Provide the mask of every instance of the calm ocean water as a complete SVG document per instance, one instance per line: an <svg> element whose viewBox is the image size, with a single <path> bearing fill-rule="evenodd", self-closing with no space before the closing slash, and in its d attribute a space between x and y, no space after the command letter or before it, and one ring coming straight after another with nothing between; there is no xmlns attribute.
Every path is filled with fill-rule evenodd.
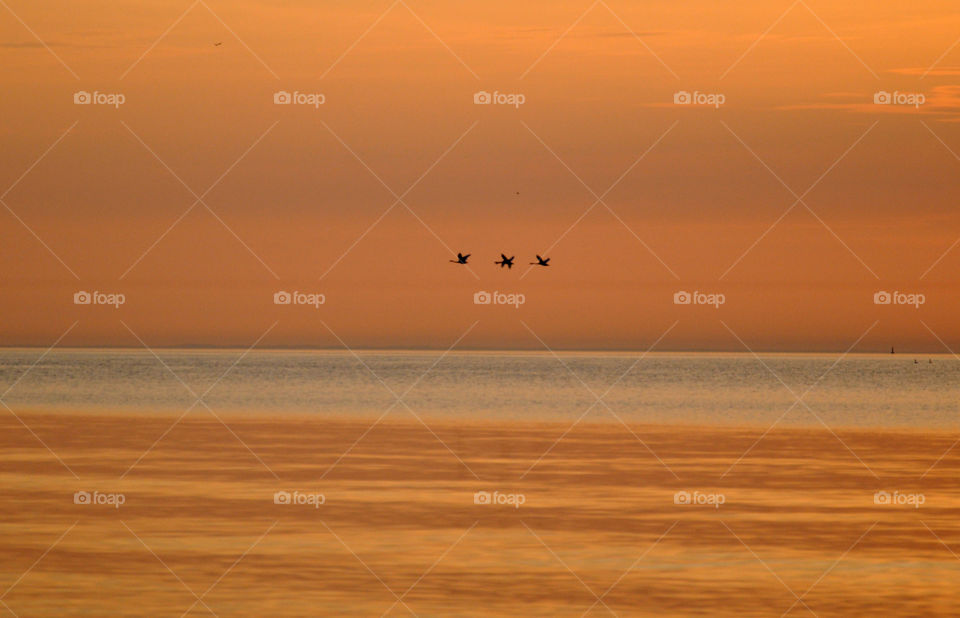
<svg viewBox="0 0 960 618"><path fill-rule="evenodd" d="M849 355L837 364L837 355L761 355L762 363L749 354L651 353L637 363L638 354L614 353L563 353L559 360L548 353L453 352L440 359L440 352L361 352L362 363L345 351L253 351L241 359L241 350L166 350L158 352L170 371L146 350L58 350L50 353L18 382L18 378L41 356L43 350L0 350L0 387L4 390L16 383L3 400L10 406L59 409L184 410L197 399L186 387L201 395L214 410L262 412L291 411L333 415L379 415L396 401L387 386L399 395L412 388L403 400L419 415L477 419L576 419L595 403L594 391L616 415L631 422L666 422L724 424L769 424L788 411L798 395L813 387L799 403L781 421L787 425L820 425L814 413L832 426L952 427L958 424L960 362L948 356L878 355ZM603 404L595 404L587 419L615 419ZM391 414L408 415L399 404Z"/></svg>

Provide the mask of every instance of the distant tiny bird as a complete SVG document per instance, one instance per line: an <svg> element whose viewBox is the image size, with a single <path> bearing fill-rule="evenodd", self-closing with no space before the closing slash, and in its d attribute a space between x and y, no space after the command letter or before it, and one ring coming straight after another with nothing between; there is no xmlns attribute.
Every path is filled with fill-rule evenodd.
<svg viewBox="0 0 960 618"><path fill-rule="evenodd" d="M214 43L214 46L221 46L222 44L222 42L218 42Z"/></svg>
<svg viewBox="0 0 960 618"><path fill-rule="evenodd" d="M516 190L515 195L520 195L520 193L521 192L517 191Z"/></svg>
<svg viewBox="0 0 960 618"><path fill-rule="evenodd" d="M448 260L452 263L459 264L467 264L467 260L471 254L462 255L459 251L457 255L457 260Z"/></svg>
<svg viewBox="0 0 960 618"><path fill-rule="evenodd" d="M501 261L495 261L494 264L499 264L502 268L505 266L512 269L513 261L515 256L508 258L501 252Z"/></svg>
<svg viewBox="0 0 960 618"><path fill-rule="evenodd" d="M545 259L540 257L542 256L536 255L537 262L533 262L528 264L534 265L545 266L549 266L550 257Z"/></svg>

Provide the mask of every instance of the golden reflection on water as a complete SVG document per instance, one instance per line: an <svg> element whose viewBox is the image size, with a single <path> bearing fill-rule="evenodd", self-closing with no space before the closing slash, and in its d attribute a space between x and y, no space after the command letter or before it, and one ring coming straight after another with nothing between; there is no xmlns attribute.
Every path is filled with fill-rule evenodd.
<svg viewBox="0 0 960 618"><path fill-rule="evenodd" d="M221 415L230 429L207 412L192 412L164 435L177 417L34 413L20 415L66 465L62 465L12 415L2 420L0 575L0 600L18 615L223 615L501 615L781 615L950 614L960 601L960 530L959 453L952 451L930 469L956 438L948 434L774 429L735 464L766 428L632 426L637 438L618 424L580 423L538 461L570 425L520 423L498 424L429 422L434 435L419 423L387 419L364 435L371 422L301 416L265 417ZM73 504L75 491L124 494L123 506ZM922 506L875 504L874 493L880 489L924 497ZM274 504L276 491L324 494L324 504ZM720 506L675 505L677 491L724 496ZM477 490L523 496L522 506L473 503Z"/></svg>

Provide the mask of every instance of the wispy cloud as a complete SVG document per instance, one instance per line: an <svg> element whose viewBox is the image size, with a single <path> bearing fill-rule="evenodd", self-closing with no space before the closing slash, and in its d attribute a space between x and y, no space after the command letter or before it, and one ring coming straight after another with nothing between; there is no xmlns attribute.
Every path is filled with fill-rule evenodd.
<svg viewBox="0 0 960 618"><path fill-rule="evenodd" d="M0 41L0 49L45 49L46 47L53 48L85 48L89 49L102 48L111 48L120 47L117 45L113 45L69 42L57 41L46 41L46 46L42 43L38 41L14 41L6 42Z"/></svg>
<svg viewBox="0 0 960 618"><path fill-rule="evenodd" d="M920 67L906 67L893 69L888 72L892 73L905 75L920 76L960 76L960 67L938 67L933 69Z"/></svg>
<svg viewBox="0 0 960 618"><path fill-rule="evenodd" d="M774 109L785 110L841 110L855 113L876 114L916 114L953 116L957 118L944 117L939 120L947 122L960 121L960 85L941 85L926 89L918 89L909 92L923 94L925 101L919 106L899 104L874 104L874 92L865 93L839 92L824 94L823 98L828 100L778 106Z"/></svg>

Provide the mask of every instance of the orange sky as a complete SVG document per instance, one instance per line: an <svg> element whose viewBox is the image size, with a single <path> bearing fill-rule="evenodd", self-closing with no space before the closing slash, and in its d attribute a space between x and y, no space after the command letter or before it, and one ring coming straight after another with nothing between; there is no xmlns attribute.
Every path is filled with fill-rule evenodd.
<svg viewBox="0 0 960 618"><path fill-rule="evenodd" d="M959 246L960 126L960 13L951 2L917 1L903 7L861 2L632 3L604 2L352 2L319 7L313 2L158 2L4 2L0 7L0 191L0 344L48 346L78 320L61 345L139 345L131 330L150 345L200 344L250 346L275 322L262 344L370 347L449 347L476 321L460 348L646 349L676 322L656 349L741 349L774 350L845 350L870 328L857 350L945 350L939 340L960 350ZM677 290L723 293L727 301L719 308L673 304ZM76 290L124 293L121 308L72 304ZM272 304L276 290L324 293L321 308ZM522 308L472 304L477 290L523 293ZM922 307L873 304L877 290L924 293ZM274 105L277 90L324 94L323 106ZM724 94L722 107L674 105L677 91ZM473 104L479 90L524 94L521 107ZM124 94L123 106L74 105L75 91ZM873 104L877 91L924 94L923 106ZM472 254L469 270L446 262L457 250ZM521 266L503 271L492 264L502 250ZM535 252L552 256L551 267L527 270Z"/></svg>

